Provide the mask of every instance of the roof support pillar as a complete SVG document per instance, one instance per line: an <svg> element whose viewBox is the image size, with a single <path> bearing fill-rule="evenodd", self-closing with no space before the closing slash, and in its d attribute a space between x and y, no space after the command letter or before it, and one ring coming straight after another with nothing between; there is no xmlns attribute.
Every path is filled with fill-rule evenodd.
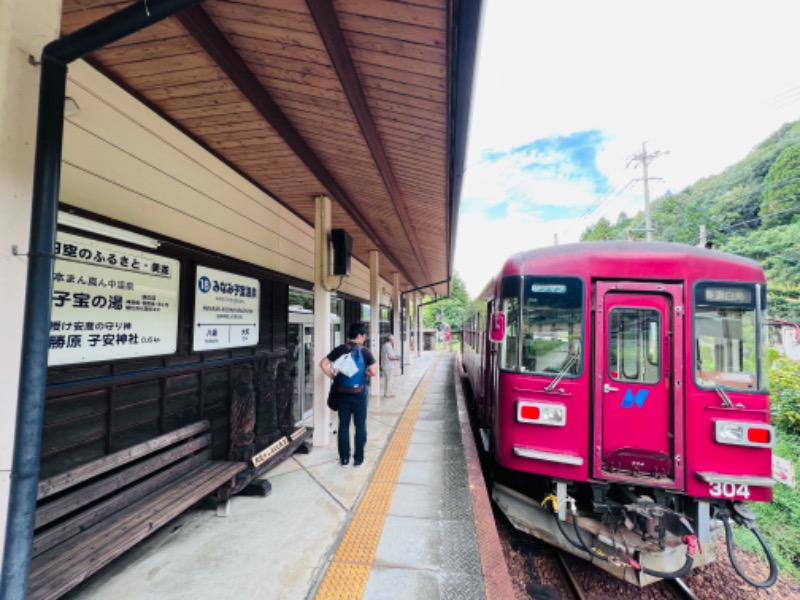
<svg viewBox="0 0 800 600"><path fill-rule="evenodd" d="M378 250L370 250L369 254L370 264L370 329L369 348L378 363L380 371L380 320L379 255ZM379 377L377 381L373 381L368 395L376 397L380 396L380 381Z"/></svg>
<svg viewBox="0 0 800 600"><path fill-rule="evenodd" d="M314 361L311 367L313 374L314 389L313 412L313 446L328 446L331 436L331 412L327 405L327 398L330 385L329 379L317 366L331 350L331 321L330 317L331 295L329 284L329 238L331 223L331 200L326 196L316 196L315 200L316 206L315 230L314 313ZM301 344L303 343L301 332Z"/></svg>
<svg viewBox="0 0 800 600"><path fill-rule="evenodd" d="M419 292L415 292L415 305L414 314L415 312L416 325L415 329L416 333L415 347L416 351L416 358L421 358L422 354L422 345L423 337L422 333L423 321L421 311L422 294Z"/></svg>
<svg viewBox="0 0 800 600"><path fill-rule="evenodd" d="M411 297L407 294L402 294L403 324L403 332L402 347L403 365L411 365L410 339L411 341L411 326L410 313Z"/></svg>
<svg viewBox="0 0 800 600"><path fill-rule="evenodd" d="M394 271L392 277L392 312L393 310L392 319L392 332L396 338L399 336L400 330L400 315L401 311L400 300L400 277L399 272Z"/></svg>

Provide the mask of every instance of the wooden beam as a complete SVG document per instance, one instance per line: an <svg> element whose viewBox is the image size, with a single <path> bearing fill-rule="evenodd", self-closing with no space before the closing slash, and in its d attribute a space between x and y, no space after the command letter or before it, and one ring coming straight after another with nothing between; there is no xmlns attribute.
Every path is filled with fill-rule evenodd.
<svg viewBox="0 0 800 600"><path fill-rule="evenodd" d="M358 209L355 204L285 115L236 51L202 8L195 6L179 12L176 17L179 21L252 104L253 106L285 141L298 157L309 169L332 197L349 215L384 255L409 281L416 282L414 278L410 277L404 266L389 249L383 239Z"/></svg>
<svg viewBox="0 0 800 600"><path fill-rule="evenodd" d="M427 281L432 280L400 189L395 178L391 165L382 143L360 80L333 7L330 0L306 0L309 9L327 49L330 57L379 172L397 213L408 241Z"/></svg>

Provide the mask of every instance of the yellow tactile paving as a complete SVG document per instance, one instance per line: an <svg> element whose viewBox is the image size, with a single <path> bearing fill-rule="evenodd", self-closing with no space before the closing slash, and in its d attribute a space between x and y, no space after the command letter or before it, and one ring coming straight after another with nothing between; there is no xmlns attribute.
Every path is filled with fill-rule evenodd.
<svg viewBox="0 0 800 600"><path fill-rule="evenodd" d="M357 513L369 513L386 514L391 503L396 486L396 482L391 481L381 482L377 482L373 481L358 506Z"/></svg>
<svg viewBox="0 0 800 600"><path fill-rule="evenodd" d="M404 463L404 460L390 460L388 461L382 461L376 470L372 481L383 482L397 482Z"/></svg>
<svg viewBox="0 0 800 600"><path fill-rule="evenodd" d="M356 508L345 533L316 595L316 600L357 600L362 598L382 532L383 527L404 462L413 431L422 406L426 391L440 361L439 356L429 368L406 408L361 500Z"/></svg>
<svg viewBox="0 0 800 600"><path fill-rule="evenodd" d="M334 557L334 561L365 563L371 563L379 542L386 514L379 514L357 513L352 517L345 534Z"/></svg>
<svg viewBox="0 0 800 600"><path fill-rule="evenodd" d="M372 565L335 562L330 565L316 597L334 600L358 600L362 597Z"/></svg>

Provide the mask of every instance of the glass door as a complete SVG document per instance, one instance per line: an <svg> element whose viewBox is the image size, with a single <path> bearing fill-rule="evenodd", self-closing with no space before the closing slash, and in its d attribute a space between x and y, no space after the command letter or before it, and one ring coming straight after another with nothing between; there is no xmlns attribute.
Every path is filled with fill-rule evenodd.
<svg viewBox="0 0 800 600"><path fill-rule="evenodd" d="M313 409L314 403L314 367L313 363L314 353L314 347L313 326L306 324L304 327L303 344L302 369L298 372L302 373L302 391L301 395L302 401L300 421L309 417Z"/></svg>

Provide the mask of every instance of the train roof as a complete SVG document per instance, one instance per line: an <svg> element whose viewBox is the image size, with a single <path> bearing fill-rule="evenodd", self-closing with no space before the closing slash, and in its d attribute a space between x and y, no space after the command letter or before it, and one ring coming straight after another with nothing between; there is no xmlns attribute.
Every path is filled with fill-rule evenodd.
<svg viewBox="0 0 800 600"><path fill-rule="evenodd" d="M765 281L763 270L756 261L729 253L677 243L628 241L597 241L560 245L534 249L514 254L506 260L500 273L490 281L481 294L481 298L491 297L494 284L498 277L517 274L562 275L576 275L588 279L683 280L711 279L734 281Z"/></svg>

